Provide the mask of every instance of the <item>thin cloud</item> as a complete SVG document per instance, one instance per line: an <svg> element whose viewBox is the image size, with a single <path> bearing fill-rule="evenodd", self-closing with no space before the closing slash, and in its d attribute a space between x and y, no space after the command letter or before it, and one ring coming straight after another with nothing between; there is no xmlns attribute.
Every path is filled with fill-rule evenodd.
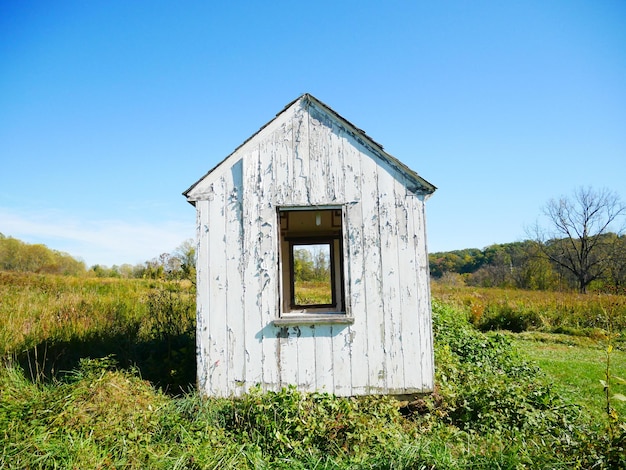
<svg viewBox="0 0 626 470"><path fill-rule="evenodd" d="M50 211L39 214L17 213L0 207L0 233L17 238L28 243L42 243L53 249L66 252L73 256L84 260L87 265L100 264L109 266L127 263L136 264L153 258L164 252L171 252L184 241L194 236L193 220L186 223L179 221L159 221L159 223L148 221L106 220L80 220L58 211Z"/></svg>

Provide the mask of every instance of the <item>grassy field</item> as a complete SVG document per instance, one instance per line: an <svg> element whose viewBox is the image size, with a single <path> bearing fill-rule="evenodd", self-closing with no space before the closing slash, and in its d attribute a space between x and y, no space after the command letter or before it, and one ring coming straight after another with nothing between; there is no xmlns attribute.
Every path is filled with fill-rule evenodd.
<svg viewBox="0 0 626 470"><path fill-rule="evenodd" d="M600 320L582 321L583 311L596 312L596 299L561 300L556 305L535 293L468 290L434 289L433 311L437 391L404 407L390 397L338 398L325 394L302 394L291 388L274 394L256 390L239 400L201 398L195 391L194 287L189 283L134 280L110 280L0 273L0 468L168 468L191 469L218 468L339 468L424 469L617 468L626 467L624 409L617 406L618 418L609 422L603 408L606 403L599 380L604 377L603 336ZM626 360L622 342L617 341L610 372L623 377ZM622 320L621 299L612 299L611 310L618 326ZM518 333L495 331L495 325L522 328ZM535 314L544 319L541 324L525 321ZM566 322L568 312L579 319Z"/></svg>
<svg viewBox="0 0 626 470"><path fill-rule="evenodd" d="M186 389L195 382L195 292L190 282L171 282L135 279L106 279L0 272L0 357L11 357L23 367L31 377L40 376L48 380L75 368L83 358L98 358L113 355L121 366L139 366L142 376L167 389L177 390Z"/></svg>
<svg viewBox="0 0 626 470"><path fill-rule="evenodd" d="M559 385L567 396L569 400L580 405L593 416L596 421L601 421L607 419L606 408L607 404L603 386L600 381L606 379L606 372L607 346L604 342L577 336L530 332L513 335L513 344L524 354L537 363L553 382ZM626 351L617 349L611 353L610 362L610 373L621 378L626 378ZM626 384L615 380L611 389L611 393L620 393L626 396ZM618 400L613 400L611 404L621 416L626 416L626 403Z"/></svg>
<svg viewBox="0 0 626 470"><path fill-rule="evenodd" d="M329 281L297 281L295 284L295 300L298 305L326 305L332 303L332 291Z"/></svg>
<svg viewBox="0 0 626 470"><path fill-rule="evenodd" d="M601 339L608 328L617 333L626 331L626 296L603 294L580 294L572 292L532 291L515 289L485 288L449 285L433 281L432 292L434 297L444 302L467 310L473 324L483 331L503 329L515 332L530 331L528 330L567 334ZM624 335L620 335L619 341L625 341Z"/></svg>
<svg viewBox="0 0 626 470"><path fill-rule="evenodd" d="M508 289L455 286L434 282L432 288L434 297L466 311L471 322L482 331L507 330L515 333L511 337L516 348L538 364L553 382L559 385L568 398L581 406L597 420L606 420L606 398L601 380L606 380L606 366L609 330L613 349L610 360L611 367L610 374L626 379L626 297L614 295L580 294L573 292L549 292ZM621 416L626 416L626 402L612 399L611 404ZM626 385L614 379L610 392L626 395Z"/></svg>

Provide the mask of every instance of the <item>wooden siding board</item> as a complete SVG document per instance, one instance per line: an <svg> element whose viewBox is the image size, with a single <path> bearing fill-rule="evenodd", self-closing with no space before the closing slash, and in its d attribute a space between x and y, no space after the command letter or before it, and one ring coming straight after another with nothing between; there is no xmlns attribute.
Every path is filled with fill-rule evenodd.
<svg viewBox="0 0 626 470"><path fill-rule="evenodd" d="M355 208L355 204L344 204L342 214L343 230L344 295L346 314L352 317L355 305L359 309L360 299L353 299L352 292L360 297L359 289L352 289L352 277L350 273L355 260L351 257L353 253L357 259L362 253L362 246L351 246L351 238L360 245L361 222L360 208ZM333 364L334 383L333 390L335 394L342 396L352 396L352 387L353 375L352 366L353 346L352 342L353 334L352 326L342 326L336 325L331 330L332 366ZM358 155L353 165L348 166L345 161L344 146L346 142L344 136L335 128L331 134L331 171L334 175L334 181L335 185L334 194L339 201L346 203L357 200L359 196L360 187L352 183L359 181L359 176L355 175L354 169L358 164ZM364 378L367 380L367 371ZM363 268L361 265L360 276ZM350 213L354 213L354 218ZM358 228L354 228L355 223Z"/></svg>
<svg viewBox="0 0 626 470"><path fill-rule="evenodd" d="M424 200L420 197L413 197L414 206L413 213L415 216L414 222L415 226L414 229L419 235L416 241L416 249L417 279L419 288L418 307L420 322L420 333L422 376L423 390L428 391L433 390L434 384L434 354L432 330L431 305L429 270L426 240L425 209Z"/></svg>
<svg viewBox="0 0 626 470"><path fill-rule="evenodd" d="M367 368L363 368L360 364L364 356L361 356L358 361L353 361L353 344L354 330L352 325L332 325L331 329L330 344L330 349L332 356L331 364L332 368L333 393L339 396L353 396L353 387L352 389L355 373L352 368L355 363L360 365L360 369L365 369L366 374L362 374L367 381ZM366 382L363 388L365 389Z"/></svg>
<svg viewBox="0 0 626 470"><path fill-rule="evenodd" d="M342 139L342 153L344 157L344 185L346 201L350 201L344 208L345 219L344 226L344 247L346 259L344 267L344 274L347 278L346 295L348 314L354 318L354 324L344 330L344 343L338 351L344 350L349 353L350 385L352 394L366 394L369 388L368 346L365 274L365 249L363 235L363 210L361 202L362 186L361 155L349 139Z"/></svg>
<svg viewBox="0 0 626 470"><path fill-rule="evenodd" d="M209 382L212 393L218 393L223 390L227 390L228 349L226 325L227 293L226 265L225 200L224 178L221 178L214 183L214 190L213 197L209 199L209 227L211 242L209 246L209 307L210 325L208 330L209 336L209 347L211 354L211 361L209 365Z"/></svg>
<svg viewBox="0 0 626 470"><path fill-rule="evenodd" d="M275 160L276 174L276 202L277 206L282 206L293 200L294 161L293 136L293 121L287 121L281 126L280 131L277 135L275 143L276 147L274 156Z"/></svg>
<svg viewBox="0 0 626 470"><path fill-rule="evenodd" d="M335 390L334 380L333 347L332 335L333 335L333 325L318 325L311 328L314 336L315 370L315 379L314 381L316 389L331 393Z"/></svg>
<svg viewBox="0 0 626 470"><path fill-rule="evenodd" d="M245 390L246 377L245 360L246 332L245 328L244 281L243 275L244 269L242 254L244 249L243 240L243 204L242 161L240 160L227 175L225 188L227 192L226 207L226 228L225 232L226 240L226 260L227 302L225 314L227 324L228 342L228 383L230 388L235 396L240 396Z"/></svg>
<svg viewBox="0 0 626 470"><path fill-rule="evenodd" d="M333 123L331 119L327 118L327 125L329 129L328 149L329 153L329 172L327 186L327 196L330 200L343 202L347 202L345 195L345 186L346 182L345 175L345 165L343 151L343 145L345 141L339 128Z"/></svg>
<svg viewBox="0 0 626 470"><path fill-rule="evenodd" d="M209 299L208 268L209 264L208 248L210 238L208 232L208 201L200 201L196 204L197 218L196 216L197 248L197 271L196 300L197 304L196 341L197 369L198 388L204 393L210 394L210 390L208 376L208 365L211 360L208 343L209 313L208 315Z"/></svg>
<svg viewBox="0 0 626 470"><path fill-rule="evenodd" d="M405 202L402 204L398 204L396 208L396 215L398 222L398 255L399 269L403 273L402 277L403 281L399 291L403 322L401 336L403 351L404 384L407 389L422 389L422 383L420 357L419 351L421 346L419 334L419 316L417 308L417 276L415 252L413 242L413 223L410 213L412 209L411 196L407 196L405 188L401 186L396 186L396 198Z"/></svg>
<svg viewBox="0 0 626 470"><path fill-rule="evenodd" d="M293 161L292 198L291 203L294 205L310 205L309 191L309 177L310 173L309 164L309 145L308 122L308 113L303 109L299 109L295 114L295 119L293 133L293 152L292 157Z"/></svg>
<svg viewBox="0 0 626 470"><path fill-rule="evenodd" d="M327 133L319 120L309 114L308 119L309 147L309 204L314 205L328 203L326 196L326 190L328 166L328 160L327 149L325 143Z"/></svg>
<svg viewBox="0 0 626 470"><path fill-rule="evenodd" d="M433 370L432 357L432 343L429 339L430 335L430 324L427 324L425 319L430 316L423 310L428 301L428 280L424 280L420 278L421 269L420 265L426 257L420 250L424 249L423 239L425 231L422 225L421 208L421 203L418 198L414 197L407 198L411 202L412 209L409 213L411 219L412 231L412 248L415 254L415 277L416 295L417 325L415 329L415 333L419 341L420 347L418 352L417 350L420 382L423 389L429 389L429 382L432 382L431 375Z"/></svg>
<svg viewBox="0 0 626 470"><path fill-rule="evenodd" d="M290 327L290 333L296 335L298 347L298 380L297 385L300 390L307 392L311 392L316 389L315 352L315 331L314 327L307 325Z"/></svg>
<svg viewBox="0 0 626 470"><path fill-rule="evenodd" d="M309 110L311 115L310 122L311 157L316 156L316 162L318 171L314 172L311 167L311 176L317 179L312 186L317 190L315 202L321 204L327 204L335 202L343 203L347 202L345 195L346 185L343 150L347 137L345 129L340 126L326 113L311 104Z"/></svg>
<svg viewBox="0 0 626 470"><path fill-rule="evenodd" d="M260 247L260 210L257 198L258 150L244 156L243 164L243 198L245 202L243 206L243 246L242 261L244 269L244 316L246 336L245 355L246 360L245 365L246 387L247 389L263 382L263 348L264 326L262 322L260 299L261 283L257 263L261 256Z"/></svg>
<svg viewBox="0 0 626 470"><path fill-rule="evenodd" d="M296 333L296 328L284 327L280 328L278 335L279 339L278 357L279 367L280 387L286 387L289 385L298 384L298 337Z"/></svg>
<svg viewBox="0 0 626 470"><path fill-rule="evenodd" d="M398 229L396 216L395 179L378 166L379 224L382 280L383 316L385 340L385 355L386 387L392 391L404 388L403 354L401 337L402 327L402 311L399 292L400 288L400 276L404 274L400 271L398 263L398 243L397 239Z"/></svg>
<svg viewBox="0 0 626 470"><path fill-rule="evenodd" d="M260 142L259 153L260 168L263 172L259 177L257 200L260 208L259 232L260 238L260 256L258 266L258 271L261 283L260 299L261 315L261 321L265 332L262 343L263 357L263 381L269 389L280 390L279 363L276 356L279 347L278 328L272 325L272 321L278 317L278 307L279 303L278 294L278 232L276 212L274 203L275 187L275 168L274 161L267 157L271 152L273 145L273 138Z"/></svg>
<svg viewBox="0 0 626 470"><path fill-rule="evenodd" d="M368 339L367 357L369 378L369 393L386 393L386 364L385 357L387 346L385 340L384 308L382 294L381 259L379 228L379 197L376 164L369 155L364 155L361 159L361 172L363 195L361 203L363 214L363 231L364 261L365 271L364 276L366 328Z"/></svg>

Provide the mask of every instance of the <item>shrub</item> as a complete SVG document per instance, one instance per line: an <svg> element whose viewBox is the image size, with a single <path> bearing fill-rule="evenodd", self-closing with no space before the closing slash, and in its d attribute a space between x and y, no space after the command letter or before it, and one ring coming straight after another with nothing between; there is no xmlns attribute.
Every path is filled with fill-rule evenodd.
<svg viewBox="0 0 626 470"><path fill-rule="evenodd" d="M260 388L253 389L240 399L228 401L222 415L224 427L235 435L237 439L255 443L263 455L301 458L305 456L338 456L365 451L373 453L389 450L393 442L401 441L403 437L401 418L396 400L386 397L338 398L326 393L301 393L292 386L277 392L262 392Z"/></svg>
<svg viewBox="0 0 626 470"><path fill-rule="evenodd" d="M589 425L577 407L562 400L557 390L547 384L537 367L520 356L512 347L508 338L499 334L483 334L474 329L463 312L434 301L433 314L437 369L438 401L430 404L432 412L445 421L469 433L500 435L521 446L526 453L534 453L527 458L545 458L549 449L556 461L579 465L573 458L587 440Z"/></svg>
<svg viewBox="0 0 626 470"><path fill-rule="evenodd" d="M536 329L542 325L542 319L534 310L517 307L509 305L507 301L489 304L485 309L479 321L476 322L476 326L483 331L498 330L508 330L516 333Z"/></svg>

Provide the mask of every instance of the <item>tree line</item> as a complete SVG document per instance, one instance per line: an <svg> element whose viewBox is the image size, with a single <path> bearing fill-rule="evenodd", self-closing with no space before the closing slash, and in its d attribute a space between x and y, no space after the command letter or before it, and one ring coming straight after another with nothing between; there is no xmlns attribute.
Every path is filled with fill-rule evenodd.
<svg viewBox="0 0 626 470"><path fill-rule="evenodd" d="M85 263L76 259L67 253L53 250L42 244L28 244L12 237L8 237L0 233L0 270L8 271L29 272L52 274L77 275L85 273L86 269Z"/></svg>
<svg viewBox="0 0 626 470"><path fill-rule="evenodd" d="M589 290L619 292L624 293L626 286L626 236L608 232L602 236L596 246L595 256L603 261L593 273L593 280L587 284L584 291L580 290L580 282L574 273L550 259L546 251L559 252L561 246L572 242L566 238L551 240L542 247L535 239L503 244L494 244L482 249L474 248L429 254L430 273L433 278L451 282L461 282L467 285L486 287L511 287L535 290L577 290L583 292Z"/></svg>
<svg viewBox="0 0 626 470"><path fill-rule="evenodd" d="M127 264L108 266L97 264L87 268L84 262L75 258L67 253L51 249L43 244L30 244L9 236L0 233L0 270L5 271L82 276L129 278L166 279L170 280L181 279L188 279L195 282L195 246L191 240L184 241L173 253L164 253L150 260L135 265Z"/></svg>
<svg viewBox="0 0 626 470"><path fill-rule="evenodd" d="M450 281L456 275L458 279L470 285L509 287L544 290L570 288L585 294L589 289L603 291L624 292L626 288L626 238L624 234L626 206L615 192L604 189L596 190L590 187L580 187L570 196L550 200L543 209L544 224L537 223L526 231L530 236L528 240L521 242L491 245L484 249L469 249L429 254L430 274L436 278L447 277Z"/></svg>
<svg viewBox="0 0 626 470"><path fill-rule="evenodd" d="M544 224L537 223L527 230L529 237L526 241L503 244L495 244L482 249L475 248L429 254L430 274L436 278L456 279L470 285L509 287L546 290L553 289L575 289L582 293L592 290L626 292L626 206L616 193L608 190L580 187L570 196L550 200L543 209ZM189 279L195 282L195 246L192 240L185 241L172 253L164 253L148 261L135 265L125 264L111 267L95 265L87 269L84 263L65 253L50 249L41 244L28 244L0 233L0 270L28 272L113 277L163 279ZM330 278L330 261L328 252L315 245L294 250L294 270L298 280L325 280Z"/></svg>
<svg viewBox="0 0 626 470"><path fill-rule="evenodd" d="M154 279L177 280L188 279L195 283L196 279L195 246L192 240L187 240L171 253L166 252L145 262L134 265L130 264L114 265L110 267L99 265L95 265L90 268L90 272L97 277L132 278Z"/></svg>

